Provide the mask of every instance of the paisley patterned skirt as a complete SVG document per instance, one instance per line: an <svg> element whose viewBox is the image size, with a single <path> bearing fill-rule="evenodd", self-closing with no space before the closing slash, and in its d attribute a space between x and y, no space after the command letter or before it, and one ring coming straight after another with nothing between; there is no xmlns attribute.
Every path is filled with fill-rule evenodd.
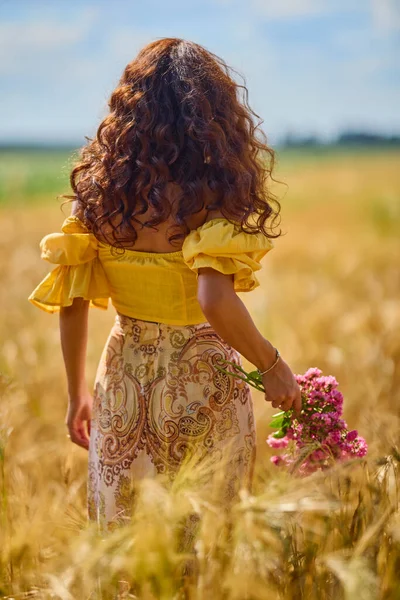
<svg viewBox="0 0 400 600"><path fill-rule="evenodd" d="M135 481L160 474L168 481L173 481L187 456L197 456L199 460L208 459L218 465L225 459L224 486L223 494L227 501L235 497L241 487L251 488L256 451L256 437L251 389L243 380L222 373L214 366L221 358L241 364L240 354L222 339L208 322L193 325L179 326L140 320L118 314L103 351L95 380L88 464L88 519L97 522L102 531L111 531L126 521L132 509L132 495Z"/></svg>

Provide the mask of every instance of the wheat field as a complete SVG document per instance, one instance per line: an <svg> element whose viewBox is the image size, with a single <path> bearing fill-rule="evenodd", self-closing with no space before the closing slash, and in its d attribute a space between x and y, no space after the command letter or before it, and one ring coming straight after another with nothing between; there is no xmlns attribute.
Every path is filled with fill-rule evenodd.
<svg viewBox="0 0 400 600"><path fill-rule="evenodd" d="M277 189L282 205L282 236L264 259L259 288L242 296L261 332L276 346L296 374L315 366L336 377L344 397L344 419L368 441L368 456L304 478L294 478L270 463L271 450L265 442L273 409L253 390L257 424L258 452L253 495L245 494L227 513L195 487L189 471L169 490L158 480L145 480L140 484L137 514L128 527L102 538L86 521L86 452L66 439L66 389L56 316L47 315L29 304L26 298L49 268L39 258L38 242L45 233L58 230L64 217L55 194L66 192L69 158L66 154L4 155L0 169L0 291L2 315L0 323L0 490L1 494L0 567L0 596L9 599L30 598L72 600L114 597L121 573L128 573L134 583L127 597L149 600L263 600L391 600L400 599L400 521L399 502L400 432L400 175L398 150L342 152L278 153L277 177L288 184ZM107 312L91 309L87 377L92 382L98 361L114 317L111 307ZM195 576L183 578L180 570L187 556L177 551L178 525L194 511L200 519L195 542L198 566Z"/></svg>

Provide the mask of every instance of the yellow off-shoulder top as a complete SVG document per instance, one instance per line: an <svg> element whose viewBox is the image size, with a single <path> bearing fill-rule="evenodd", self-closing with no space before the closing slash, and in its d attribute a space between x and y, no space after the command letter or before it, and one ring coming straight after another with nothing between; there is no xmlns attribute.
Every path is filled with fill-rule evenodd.
<svg viewBox="0 0 400 600"><path fill-rule="evenodd" d="M64 220L60 233L53 233L46 236L40 242L41 256L44 260L57 265L39 284L29 297L30 302L47 312L54 313L62 307L71 305L76 296L90 301L90 306L106 309L110 299L117 312L134 318L174 325L189 325L207 321L197 299L198 268L210 267L224 274L233 274L235 292L251 291L260 284L255 274L262 266L260 262L264 255L274 247L272 241L261 233L247 234L223 217L212 219L190 232L185 239L181 250L175 252L159 253L131 250L116 253L111 246L98 240L75 215Z"/></svg>

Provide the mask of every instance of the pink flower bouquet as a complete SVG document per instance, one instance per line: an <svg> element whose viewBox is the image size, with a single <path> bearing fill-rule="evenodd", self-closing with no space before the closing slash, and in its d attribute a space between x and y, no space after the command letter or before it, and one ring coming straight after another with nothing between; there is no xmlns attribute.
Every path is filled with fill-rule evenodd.
<svg viewBox="0 0 400 600"><path fill-rule="evenodd" d="M293 409L278 412L274 415L269 425L277 430L268 436L267 442L270 447L285 450L284 454L271 456L271 461L277 466L287 467L292 473L296 471L300 475L307 475L315 471L328 468L336 461L342 461L352 458L365 456L368 448L365 439L358 435L357 430L348 431L346 422L342 419L343 397L337 388L338 383L334 376L324 376L319 368L311 368L303 375L296 375L296 380L300 387L302 395L302 408L299 417L293 417ZM242 379L260 391L265 392L261 377L257 371L247 372L238 364L228 361L223 361L219 364L229 364L233 367L234 373L216 365L218 369L225 373Z"/></svg>

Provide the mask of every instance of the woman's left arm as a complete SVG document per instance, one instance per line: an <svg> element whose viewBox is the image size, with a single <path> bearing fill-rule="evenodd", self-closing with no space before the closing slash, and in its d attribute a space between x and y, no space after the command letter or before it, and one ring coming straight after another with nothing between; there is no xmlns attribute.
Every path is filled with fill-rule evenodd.
<svg viewBox="0 0 400 600"><path fill-rule="evenodd" d="M86 358L89 302L81 298L75 298L71 306L60 308L60 332L61 344L68 384L68 396L69 400L66 421L71 441L84 448L89 449L90 423L93 399L88 389L85 372Z"/></svg>

